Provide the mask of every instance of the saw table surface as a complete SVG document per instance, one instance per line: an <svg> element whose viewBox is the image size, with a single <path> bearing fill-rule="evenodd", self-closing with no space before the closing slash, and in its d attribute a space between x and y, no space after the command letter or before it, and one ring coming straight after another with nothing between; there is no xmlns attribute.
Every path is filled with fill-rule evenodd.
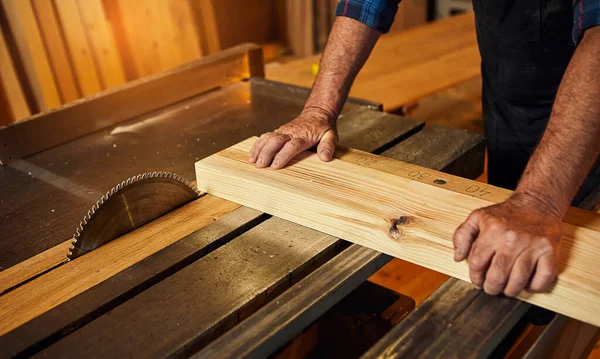
<svg viewBox="0 0 600 359"><path fill-rule="evenodd" d="M275 352L390 260L386 255L209 195L170 213L129 234L57 268L41 274L0 295L0 357L220 357L265 357ZM246 138L270 130L293 118L301 109L309 90L253 78L221 85L131 119L12 162L0 169L0 215L2 275L7 269L19 271L35 254L55 256L94 201L111 186L134 174L150 171L171 171L193 180L195 162ZM400 336L391 332L368 353L369 357L397 357L394 353L463 358L497 351L498 345L523 317L530 304L511 299L487 296L467 285L449 281L400 323L412 326ZM340 144L472 179L481 174L484 160L483 136L440 126L424 127L422 122L378 112L377 105L356 100L348 103L339 122ZM439 337L447 340L438 344L444 349L432 354L427 346ZM458 332L462 340L446 341ZM73 275L78 271L89 271L88 275ZM121 253L118 248L131 248Z"/></svg>

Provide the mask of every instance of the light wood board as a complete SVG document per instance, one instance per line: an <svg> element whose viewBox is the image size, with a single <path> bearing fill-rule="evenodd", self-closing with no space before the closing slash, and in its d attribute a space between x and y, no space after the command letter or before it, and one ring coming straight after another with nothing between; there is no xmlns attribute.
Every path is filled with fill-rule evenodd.
<svg viewBox="0 0 600 359"><path fill-rule="evenodd" d="M63 36L61 25L59 22L52 0L33 0L32 4L36 14L46 48L49 49L48 54L49 59L56 78L56 83L61 96L62 103L66 103L74 100L80 97L80 95L68 52Z"/></svg>
<svg viewBox="0 0 600 359"><path fill-rule="evenodd" d="M15 70L14 65L10 56L8 48L2 32L0 32L0 86L6 98L7 103L2 105L8 107L9 122L20 120L29 116L30 112Z"/></svg>
<svg viewBox="0 0 600 359"><path fill-rule="evenodd" d="M413 28L404 32L382 36L365 65L357 77L350 92L350 96L381 103L386 112L395 111L420 99L480 75L480 59L475 32L474 17L472 13L467 13ZM310 67L320 61L320 55L315 55L284 64L267 68L266 77L268 79L311 88L315 78Z"/></svg>
<svg viewBox="0 0 600 359"><path fill-rule="evenodd" d="M61 103L59 94L54 79L54 75L51 69L47 54L40 32L33 7L30 1L8 0L2 0L1 3L6 13L7 20L13 34L22 64L37 108L32 109L32 112L43 111L58 107Z"/></svg>
<svg viewBox="0 0 600 359"><path fill-rule="evenodd" d="M58 0L55 3L58 14L61 21L74 70L77 79L83 96L92 95L102 90L100 79L94 57L86 36L86 31L77 4L75 0Z"/></svg>
<svg viewBox="0 0 600 359"><path fill-rule="evenodd" d="M451 236L472 210L502 201L510 192L427 169L398 162L394 174L377 169L379 161L394 162L367 155L361 156L359 151L342 151L342 157L348 153L355 153L346 160L339 160L340 154L330 163L321 162L315 154L308 152L301 154L290 166L278 171L257 169L247 162L249 150L256 139L252 138L196 163L198 189L209 193L353 242L446 274L465 281L469 280L467 262L454 263ZM564 222L559 265L560 276L550 293L521 293L520 299L594 325L600 325L600 239L597 216L573 211L571 215L579 225ZM389 231L391 222L401 216L408 217L407 223L399 226L400 239L391 238Z"/></svg>
<svg viewBox="0 0 600 359"><path fill-rule="evenodd" d="M236 204L213 196L207 195L168 214L138 229L110 242L87 254L65 264L5 294L0 297L0 336L55 307L103 281L191 233L206 226L221 217L240 207Z"/></svg>

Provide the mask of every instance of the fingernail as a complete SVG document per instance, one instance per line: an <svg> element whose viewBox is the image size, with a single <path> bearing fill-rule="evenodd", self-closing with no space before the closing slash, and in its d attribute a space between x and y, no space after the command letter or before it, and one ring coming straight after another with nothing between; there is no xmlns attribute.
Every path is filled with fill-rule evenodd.
<svg viewBox="0 0 600 359"><path fill-rule="evenodd" d="M478 290L482 290L482 287L475 285L475 288Z"/></svg>
<svg viewBox="0 0 600 359"><path fill-rule="evenodd" d="M323 151L322 149L320 153L328 156L330 155L330 151L325 149Z"/></svg>

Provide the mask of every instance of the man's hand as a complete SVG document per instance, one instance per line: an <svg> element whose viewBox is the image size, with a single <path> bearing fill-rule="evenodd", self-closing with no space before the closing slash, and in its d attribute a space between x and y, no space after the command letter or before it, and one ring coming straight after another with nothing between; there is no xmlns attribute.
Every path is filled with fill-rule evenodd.
<svg viewBox="0 0 600 359"><path fill-rule="evenodd" d="M555 211L547 208L538 200L523 193L515 193L505 202L474 211L456 231L453 237L455 252L455 261L468 260L471 281L479 288L483 288L486 293L493 295L504 294L511 297L517 296L525 287L532 292L542 292L550 289L557 275L559 242L561 237L561 218Z"/></svg>
<svg viewBox="0 0 600 359"><path fill-rule="evenodd" d="M249 162L255 163L258 168L268 167L270 164L273 169L278 169L282 168L294 157L300 153L317 145L317 152L320 159L324 161L330 161L334 153L338 138L335 124L335 120L331 120L328 116L313 112L301 114L298 118L282 126L273 132L263 134L253 146L250 152Z"/></svg>

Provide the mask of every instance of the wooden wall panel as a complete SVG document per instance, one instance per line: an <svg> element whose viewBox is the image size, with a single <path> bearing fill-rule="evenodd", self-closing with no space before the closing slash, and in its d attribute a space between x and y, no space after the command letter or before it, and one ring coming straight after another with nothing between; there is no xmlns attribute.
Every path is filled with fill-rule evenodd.
<svg viewBox="0 0 600 359"><path fill-rule="evenodd" d="M54 76L39 29L34 11L30 1L24 0L2 0L2 4L12 34L25 72L26 79L19 79L22 81L27 81L28 87L34 100L32 112L43 111L57 107L61 104L59 93L56 85Z"/></svg>
<svg viewBox="0 0 600 359"><path fill-rule="evenodd" d="M139 77L177 66L183 63L199 58L202 54L200 49L198 36L190 5L188 1L138 0L104 0L109 18L122 32L116 40L125 43L119 46L123 61L131 63L127 67L133 70L133 74L128 71L128 77Z"/></svg>
<svg viewBox="0 0 600 359"><path fill-rule="evenodd" d="M109 22L105 12L102 0L76 0L89 43L91 49L95 59L102 86L105 90L122 84L126 82L123 66L116 44L114 33Z"/></svg>
<svg viewBox="0 0 600 359"><path fill-rule="evenodd" d="M70 102L80 97L80 93L71 64L67 48L64 39L61 26L58 20L56 12L52 0L32 0L32 5L35 11L40 28L42 37L44 41L52 68L55 76L56 82L61 98L62 103Z"/></svg>
<svg viewBox="0 0 600 359"><path fill-rule="evenodd" d="M2 32L0 30L0 118L0 126L6 125L11 122L20 120L29 116L30 112L23 93L21 86L19 82Z"/></svg>
<svg viewBox="0 0 600 359"><path fill-rule="evenodd" d="M76 77L80 87L82 96L87 96L96 93L103 89L98 74L95 61L86 34L76 1L77 0L55 0L56 9L63 27L66 41Z"/></svg>

